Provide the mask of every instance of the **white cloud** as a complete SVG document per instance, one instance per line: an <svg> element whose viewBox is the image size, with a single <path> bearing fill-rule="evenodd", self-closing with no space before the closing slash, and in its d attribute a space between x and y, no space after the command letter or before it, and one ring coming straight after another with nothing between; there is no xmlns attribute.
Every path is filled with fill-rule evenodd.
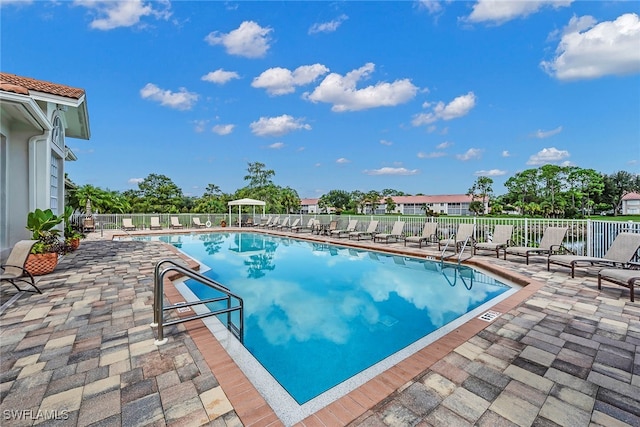
<svg viewBox="0 0 640 427"><path fill-rule="evenodd" d="M417 155L418 158L436 158L443 157L447 155L445 152L433 152L429 153L419 152Z"/></svg>
<svg viewBox="0 0 640 427"><path fill-rule="evenodd" d="M288 114L276 117L262 117L257 121L250 124L253 133L258 136L281 136L296 130L304 129L305 130L311 130L311 126L309 124L303 123L303 119L296 119Z"/></svg>
<svg viewBox="0 0 640 427"><path fill-rule="evenodd" d="M516 1L494 0L480 0L474 5L472 13L463 21L474 22L490 22L499 25L514 19L527 16L536 12L545 7L551 7L555 9L562 7L567 7L571 4L573 0L536 0Z"/></svg>
<svg viewBox="0 0 640 427"><path fill-rule="evenodd" d="M222 69L218 69L218 70L208 73L201 78L202 80L218 84L224 84L233 79L239 79L240 77L237 72L227 71Z"/></svg>
<svg viewBox="0 0 640 427"><path fill-rule="evenodd" d="M560 80L592 79L608 75L622 75L640 73L640 20L638 15L634 13L628 13L618 17L615 21L607 21L596 24L595 19L589 16L579 18L574 16L565 29L555 53L555 57L550 61L542 61L540 65L548 74Z"/></svg>
<svg viewBox="0 0 640 427"><path fill-rule="evenodd" d="M429 14L433 15L437 15L443 11L442 2L437 0L419 0L417 4L419 8L427 10Z"/></svg>
<svg viewBox="0 0 640 427"><path fill-rule="evenodd" d="M480 170L473 173L477 176L501 176L506 175L507 171L496 169L493 169L489 170Z"/></svg>
<svg viewBox="0 0 640 427"><path fill-rule="evenodd" d="M159 102L161 105L180 110L190 110L200 96L195 93L187 91L186 88L180 88L178 92L173 92L169 90L164 90L151 83L149 83L140 90L140 94L143 99L148 99Z"/></svg>
<svg viewBox="0 0 640 427"><path fill-rule="evenodd" d="M503 150L501 155L503 156L501 157L511 157L511 153L507 150Z"/></svg>
<svg viewBox="0 0 640 427"><path fill-rule="evenodd" d="M121 27L129 27L141 25L141 18L149 16L158 19L168 20L171 15L171 5L169 1L158 1L158 2L138 0L121 1L101 0L75 0L73 4L77 6L81 6L91 10L97 17L91 21L90 28L101 30L110 30Z"/></svg>
<svg viewBox="0 0 640 427"><path fill-rule="evenodd" d="M312 93L305 93L304 98L314 102L323 102L333 104L332 111L339 112L361 110L385 106L395 106L406 102L413 98L419 89L408 79L397 80L392 83L382 82L360 89L356 88L357 83L362 79L367 78L374 70L376 66L372 63L367 63L362 67L352 71L343 76L336 73L332 73L325 77Z"/></svg>
<svg viewBox="0 0 640 427"><path fill-rule="evenodd" d="M257 88L264 88L271 95L282 95L294 92L296 86L305 85L311 83L321 76L329 72L328 68L321 64L314 64L297 67L293 72L285 68L276 67L266 70L253 80L251 86Z"/></svg>
<svg viewBox="0 0 640 427"><path fill-rule="evenodd" d="M212 128L212 132L222 136L227 135L231 133L235 127L235 125L231 124L226 124L222 125L216 125Z"/></svg>
<svg viewBox="0 0 640 427"><path fill-rule="evenodd" d="M281 142L277 142L268 146L269 148L274 149L280 149L284 147L285 145L285 144Z"/></svg>
<svg viewBox="0 0 640 427"><path fill-rule="evenodd" d="M442 101L438 102L433 108L432 112L426 113L421 113L414 116L412 123L415 126L430 124L439 120L450 120L464 116L470 112L475 106L476 102L476 98L473 92L470 92L465 95L458 96L448 104L445 105ZM424 107L431 107L432 104L426 103L425 102Z"/></svg>
<svg viewBox="0 0 640 427"><path fill-rule="evenodd" d="M316 23L312 25L308 31L309 34L321 33L322 32L327 33L336 31L341 24L348 19L348 16L343 14L337 18L331 21L323 23Z"/></svg>
<svg viewBox="0 0 640 427"><path fill-rule="evenodd" d="M383 139L379 140L380 144L387 146L389 146L393 145L393 142Z"/></svg>
<svg viewBox="0 0 640 427"><path fill-rule="evenodd" d="M549 148L545 148L536 154L531 156L527 162L528 165L543 165L551 163L557 163L562 161L570 156L569 152L565 150L559 150L554 147Z"/></svg>
<svg viewBox="0 0 640 427"><path fill-rule="evenodd" d="M538 130L531 135L534 137L540 139L544 139L555 135L558 134L562 131L563 127L559 125L559 127L548 131Z"/></svg>
<svg viewBox="0 0 640 427"><path fill-rule="evenodd" d="M351 161L343 157L336 159L336 163L341 164L346 164L351 162Z"/></svg>
<svg viewBox="0 0 640 427"><path fill-rule="evenodd" d="M130 178L127 182L130 184L135 185L140 183L144 181L144 178Z"/></svg>
<svg viewBox="0 0 640 427"><path fill-rule="evenodd" d="M454 143L452 142L446 141L442 143L441 143L436 146L436 148L440 150L448 148L454 145Z"/></svg>
<svg viewBox="0 0 640 427"><path fill-rule="evenodd" d="M192 123L194 124L194 128L195 132L200 133L204 132L209 121L207 120L194 120Z"/></svg>
<svg viewBox="0 0 640 427"><path fill-rule="evenodd" d="M211 45L216 45L220 44L224 46L228 54L252 58L257 58L264 57L270 46L271 39L269 35L273 30L267 27L263 28L258 24L252 21L244 21L238 28L226 34L215 31L206 36L205 41Z"/></svg>
<svg viewBox="0 0 640 427"><path fill-rule="evenodd" d="M460 154L456 155L457 160L466 161L473 159L477 159L481 158L481 155L483 151L482 149L471 148L464 153L465 154Z"/></svg>
<svg viewBox="0 0 640 427"><path fill-rule="evenodd" d="M368 170L364 170L363 173L370 175L415 175L419 173L419 170L417 169L410 170L403 167L383 167L379 169Z"/></svg>

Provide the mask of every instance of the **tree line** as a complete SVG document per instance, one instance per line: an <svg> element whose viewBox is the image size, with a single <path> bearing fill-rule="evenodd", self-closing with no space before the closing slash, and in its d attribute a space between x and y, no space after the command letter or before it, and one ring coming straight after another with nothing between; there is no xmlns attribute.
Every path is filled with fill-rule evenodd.
<svg viewBox="0 0 640 427"><path fill-rule="evenodd" d="M622 170L607 176L594 170L570 166L545 165L539 168L519 172L505 182L507 193L494 197L491 177L478 177L466 193L473 198L469 209L478 214L498 214L515 212L523 215L565 218L579 218L586 215L610 212L614 214L620 213L622 197L630 191L640 192L640 176ZM223 193L217 184L208 184L202 197L188 196L167 176L160 174L151 174L138 183L138 188L119 192L93 186L89 184L78 186L74 184L68 192L68 204L79 211L84 213L88 199L94 212L110 213L223 213L228 211L228 202L242 198L250 198L265 201L267 213L292 213L300 210L301 201L296 189L276 185L273 180L276 172L259 162L248 163L247 173L244 177L246 185L232 193ZM396 207L392 197L410 195L394 189L372 190L367 192L334 189L321 196L318 203L320 211L334 211L344 213L372 213L381 200L386 204L387 213L393 212ZM426 205L423 214L432 214ZM489 212L484 212L487 202L490 207Z"/></svg>

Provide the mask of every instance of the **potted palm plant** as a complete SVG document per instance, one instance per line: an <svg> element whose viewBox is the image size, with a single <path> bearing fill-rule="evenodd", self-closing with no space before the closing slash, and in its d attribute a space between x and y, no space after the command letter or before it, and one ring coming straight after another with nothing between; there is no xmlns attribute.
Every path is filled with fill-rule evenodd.
<svg viewBox="0 0 640 427"><path fill-rule="evenodd" d="M67 205L64 212L63 216L64 226L64 234L65 242L68 246L70 251L74 251L79 247L80 241L84 236L84 235L75 229L71 221L71 217L74 211L74 210L71 206Z"/></svg>
<svg viewBox="0 0 640 427"><path fill-rule="evenodd" d="M38 209L28 214L27 223L27 229L32 232L32 239L37 241L33 247L25 265L25 269L34 276L51 273L55 268L57 264L59 255L67 252L68 248L64 241L60 240L58 236L61 230L54 228L63 221L63 218L54 214L51 209L43 210Z"/></svg>

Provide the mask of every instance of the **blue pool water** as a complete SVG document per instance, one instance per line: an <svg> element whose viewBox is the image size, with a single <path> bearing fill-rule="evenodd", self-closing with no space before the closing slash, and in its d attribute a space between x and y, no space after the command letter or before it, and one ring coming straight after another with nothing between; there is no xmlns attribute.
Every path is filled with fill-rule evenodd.
<svg viewBox="0 0 640 427"><path fill-rule="evenodd" d="M222 284L244 299L245 309L244 345L298 403L302 404L508 290L508 286L478 271L465 267L444 269L438 262L248 232L169 236L162 238L211 268L203 274ZM212 297L214 290L193 281L186 281L189 288L200 298Z"/></svg>

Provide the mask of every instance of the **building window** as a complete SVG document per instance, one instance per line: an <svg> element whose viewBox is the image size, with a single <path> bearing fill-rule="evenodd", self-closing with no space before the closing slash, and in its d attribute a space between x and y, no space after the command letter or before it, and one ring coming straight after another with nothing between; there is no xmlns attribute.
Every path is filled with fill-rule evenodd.
<svg viewBox="0 0 640 427"><path fill-rule="evenodd" d="M59 199L60 183L62 178L59 175L61 168L62 159L56 155L52 151L51 156L51 165L50 169L51 173L50 180L50 207L54 214L58 215L58 203Z"/></svg>
<svg viewBox="0 0 640 427"><path fill-rule="evenodd" d="M64 149L64 136L63 131L62 122L59 116L56 116L53 121L52 140L53 144L54 144L61 149Z"/></svg>

